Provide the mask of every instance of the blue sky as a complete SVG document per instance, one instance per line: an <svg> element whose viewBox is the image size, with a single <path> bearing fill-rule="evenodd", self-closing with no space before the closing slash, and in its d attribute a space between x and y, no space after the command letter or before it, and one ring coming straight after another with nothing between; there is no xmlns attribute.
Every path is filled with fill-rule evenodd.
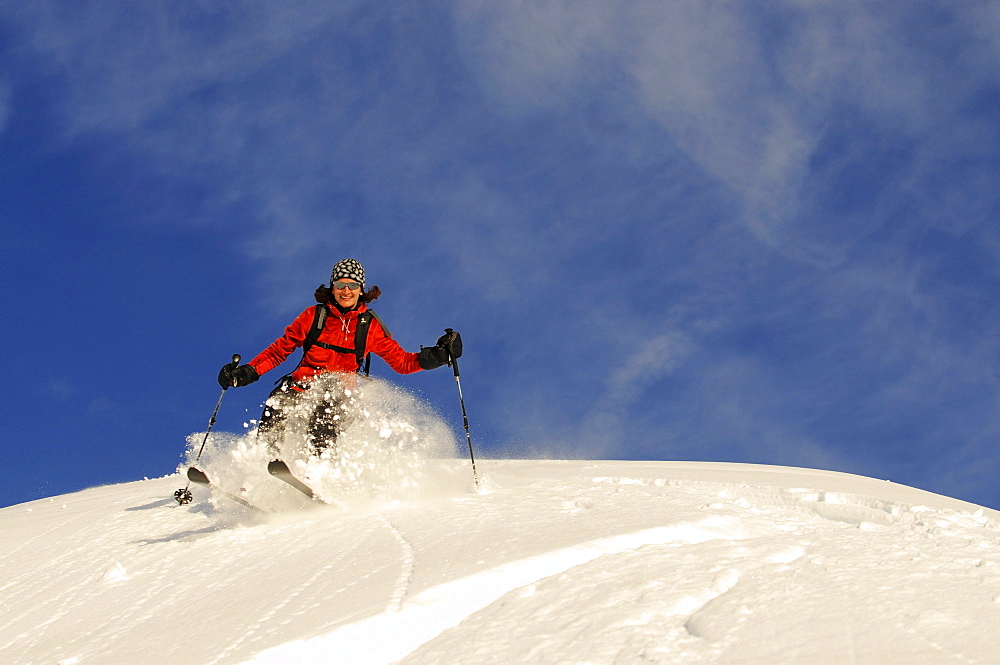
<svg viewBox="0 0 1000 665"><path fill-rule="evenodd" d="M341 257L357 257L384 292L376 309L407 350L432 343L447 325L461 331L466 342L462 387L480 455L752 462L837 470L868 475L998 507L1000 289L1000 3L687 2L477 2L89 3L36 1L0 4L0 216L3 220L4 470L0 505L173 471L189 434L204 429L219 393L214 374L234 351L250 358L279 335ZM374 371L421 395L460 429L454 382L447 369L400 378L378 360ZM226 394L218 428L240 432L271 386L269 375L256 385Z"/></svg>

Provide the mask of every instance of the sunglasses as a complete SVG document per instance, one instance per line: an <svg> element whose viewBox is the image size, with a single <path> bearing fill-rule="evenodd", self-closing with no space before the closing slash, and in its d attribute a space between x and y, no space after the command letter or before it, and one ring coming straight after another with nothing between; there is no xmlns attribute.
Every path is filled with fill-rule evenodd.
<svg viewBox="0 0 1000 665"><path fill-rule="evenodd" d="M356 282L350 282L336 281L331 284L335 289L340 290L346 288L353 290L361 289L361 284Z"/></svg>

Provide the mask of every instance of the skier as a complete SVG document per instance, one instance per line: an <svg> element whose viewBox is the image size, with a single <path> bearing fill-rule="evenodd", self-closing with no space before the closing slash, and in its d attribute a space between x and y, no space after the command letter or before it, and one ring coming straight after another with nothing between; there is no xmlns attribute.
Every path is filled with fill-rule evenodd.
<svg viewBox="0 0 1000 665"><path fill-rule="evenodd" d="M365 291L365 271L358 260L347 258L335 264L331 273L330 286L322 285L314 293L318 305L304 310L271 345L246 364L228 363L219 372L218 381L223 388L245 386L258 380L260 376L281 364L299 347L305 349L302 358L292 372L281 379L266 401L257 432L266 441L269 453L277 455L288 416L300 409L305 410L307 439L314 455L319 456L325 451L336 452L336 440L350 418L348 399L356 387L357 373L369 351L377 354L397 372L403 374L437 368L462 355L461 336L453 330L439 338L435 346L421 349L418 353L406 352L395 340L367 305L382 294L377 285Z"/></svg>

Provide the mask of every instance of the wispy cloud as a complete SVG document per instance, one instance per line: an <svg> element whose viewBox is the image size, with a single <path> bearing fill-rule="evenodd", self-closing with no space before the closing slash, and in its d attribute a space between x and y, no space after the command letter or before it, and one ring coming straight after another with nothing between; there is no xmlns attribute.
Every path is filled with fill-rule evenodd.
<svg viewBox="0 0 1000 665"><path fill-rule="evenodd" d="M498 102L530 109L540 104L577 103L593 73L614 67L633 82L636 98L669 135L705 172L726 182L744 203L741 218L762 242L792 259L829 266L845 259L851 248L899 210L885 204L885 190L920 177L930 164L907 153L913 147L933 141L935 156L945 149L975 155L982 146L948 127L961 121L968 97L996 82L996 69L981 45L963 46L963 35L978 28L982 6L946 12L954 28L950 32L935 25L939 13L927 5L922 12L899 12L855 5L815 5L797 2L771 3L766 10L752 4L687 2L671 3L589 4L580 12L577 3L547 3L465 3L460 14L476 40L469 50ZM837 180L848 187L862 182L843 179L853 169L864 168L867 155L887 149L902 155L898 161L884 159L876 176L884 185L874 187L868 197L838 191ZM855 214L829 215L837 199L854 198ZM947 54L953 47L961 50L957 56Z"/></svg>

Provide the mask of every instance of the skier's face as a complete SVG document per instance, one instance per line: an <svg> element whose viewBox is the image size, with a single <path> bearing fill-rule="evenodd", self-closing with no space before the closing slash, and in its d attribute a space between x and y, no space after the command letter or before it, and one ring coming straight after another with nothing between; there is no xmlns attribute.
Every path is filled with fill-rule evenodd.
<svg viewBox="0 0 1000 665"><path fill-rule="evenodd" d="M346 309L351 309L357 305L361 292L361 286L355 282L347 280L339 280L332 283L335 300L337 304Z"/></svg>

